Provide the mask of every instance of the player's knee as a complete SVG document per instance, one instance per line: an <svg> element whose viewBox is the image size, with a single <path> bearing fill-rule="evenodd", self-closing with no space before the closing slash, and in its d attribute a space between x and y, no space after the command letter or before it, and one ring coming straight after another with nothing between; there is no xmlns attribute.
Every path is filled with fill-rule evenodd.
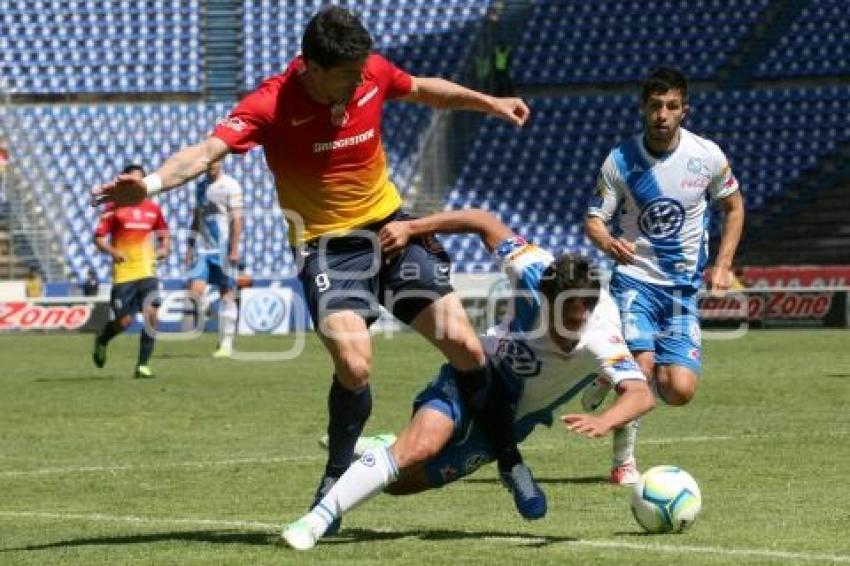
<svg viewBox="0 0 850 566"><path fill-rule="evenodd" d="M691 380L672 380L665 389L664 394L665 400L668 405L677 406L682 406L688 404L694 396L696 391L696 382Z"/></svg>
<svg viewBox="0 0 850 566"><path fill-rule="evenodd" d="M459 336L455 337L448 342L445 353L451 365L459 369L471 369L480 366L485 359L485 354L478 336L471 332L470 335Z"/></svg>
<svg viewBox="0 0 850 566"><path fill-rule="evenodd" d="M118 323L120 327L124 330L128 328L132 323L133 317L129 315L124 315L118 319Z"/></svg>
<svg viewBox="0 0 850 566"><path fill-rule="evenodd" d="M357 389L366 385L368 382L371 371L371 361L366 356L356 355L352 355L344 358L336 365L337 376L342 385L349 389Z"/></svg>
<svg viewBox="0 0 850 566"><path fill-rule="evenodd" d="M406 469L426 462L438 454L441 448L440 444L424 436L420 438L414 438L405 443L403 449L400 453L396 453L396 462L399 468Z"/></svg>

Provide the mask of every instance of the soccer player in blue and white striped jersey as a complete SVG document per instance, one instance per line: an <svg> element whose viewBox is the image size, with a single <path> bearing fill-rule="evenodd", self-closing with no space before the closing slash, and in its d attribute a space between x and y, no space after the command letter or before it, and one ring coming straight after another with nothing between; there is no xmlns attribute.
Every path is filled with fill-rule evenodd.
<svg viewBox="0 0 850 566"><path fill-rule="evenodd" d="M586 231L593 243L616 261L609 288L619 306L626 343L660 398L670 405L686 405L695 393L701 369L701 333L697 307L697 294L701 287L708 258L708 226L711 201L718 203L726 215L718 253L709 283L711 290L724 291L729 288L731 264L743 230L744 206L738 183L723 152L715 143L680 127L688 112L687 78L675 68L658 68L643 84L641 104L645 131L620 143L610 152L601 169L595 194L587 211ZM638 475L634 457L636 423L616 432L614 462L611 477L613 483L625 484L637 482ZM586 410L599 405L610 386L600 379L584 396Z"/></svg>

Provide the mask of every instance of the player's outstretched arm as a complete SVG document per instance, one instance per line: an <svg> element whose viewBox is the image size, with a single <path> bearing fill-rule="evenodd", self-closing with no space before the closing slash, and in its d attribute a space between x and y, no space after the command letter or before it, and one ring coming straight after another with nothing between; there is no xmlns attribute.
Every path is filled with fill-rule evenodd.
<svg viewBox="0 0 850 566"><path fill-rule="evenodd" d="M603 436L615 428L620 427L648 412L655 406L655 400L646 382L642 380L623 380L617 387L618 393L617 401L607 410L600 415L580 413L563 415L561 419L570 431L592 438Z"/></svg>
<svg viewBox="0 0 850 566"><path fill-rule="evenodd" d="M530 110L521 98L508 97L502 98L490 96L441 78L429 77L413 77L413 84L411 92L401 100L421 103L436 108L467 110L484 112L507 121L517 126L523 126L530 116Z"/></svg>
<svg viewBox="0 0 850 566"><path fill-rule="evenodd" d="M420 218L406 221L395 221L387 224L378 232L378 238L382 249L389 254L396 252L403 248L411 238L434 233L475 233L479 235L489 250L493 250L496 246L507 238L513 235L513 231L499 220L499 218L487 211L478 209L468 209L464 210L440 212Z"/></svg>
<svg viewBox="0 0 850 566"><path fill-rule="evenodd" d="M120 175L112 181L92 190L92 205L108 202L113 202L119 205L130 205L137 204L145 198L181 185L205 172L210 163L224 157L230 151L225 142L216 137L210 137L200 143L185 148L172 155L157 171L140 180L130 175Z"/></svg>

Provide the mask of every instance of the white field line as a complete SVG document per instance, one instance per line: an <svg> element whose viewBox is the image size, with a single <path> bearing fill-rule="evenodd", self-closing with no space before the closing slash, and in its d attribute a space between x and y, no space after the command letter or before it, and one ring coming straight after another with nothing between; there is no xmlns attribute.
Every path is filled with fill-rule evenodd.
<svg viewBox="0 0 850 566"><path fill-rule="evenodd" d="M777 433L773 434L765 433L747 433L735 435L705 435L650 438L643 438L639 435L637 441L638 445L661 445L683 443L700 443L734 441L744 441L764 439L783 439L787 440L800 439L810 440L814 438L840 438L850 436L850 430L832 430L830 431L819 431L805 434L795 433ZM543 443L524 447L522 451L548 450L556 448L562 449L564 445L552 443Z"/></svg>
<svg viewBox="0 0 850 566"><path fill-rule="evenodd" d="M754 548L730 548L711 546L651 544L599 539L593 540L559 541L548 544L553 545L561 544L571 546L616 550L630 550L674 554L705 554L735 557L750 557L794 561L830 562L835 563L850 563L850 555L822 554ZM117 516L102 514L71 514L29 511L0 511L0 518L15 519L38 519L65 522L75 521L121 523L158 526L176 525L191 527L217 527L266 532L270 534L278 531L282 525L275 523L241 520L186 518L163 518L128 516ZM489 542L531 545L547 544L546 537L522 536L486 536L481 539ZM373 529L379 532L394 533L389 529Z"/></svg>
<svg viewBox="0 0 850 566"><path fill-rule="evenodd" d="M180 468L209 468L256 464L263 465L267 464L320 461L325 460L326 456L320 453L314 455L253 458L202 461L168 462L149 464L138 464L91 466L79 466L44 468L31 470L14 470L0 471L0 478L9 477L19 477L47 475L56 475L82 473L108 473L151 470L162 470Z"/></svg>
<svg viewBox="0 0 850 566"><path fill-rule="evenodd" d="M166 462L147 464L102 465L55 467L26 470L10 470L0 471L0 478L6 478L87 473L109 473L188 468L200 469L254 464L261 465L284 463L324 461L326 457L322 451L315 454L298 456L261 457L203 461ZM639 438L637 443L645 445L716 442L759 439L785 439L823 437L845 437L850 435L850 431L837 430L816 432L809 434L757 434L689 436L658 438ZM545 443L523 447L523 452L563 449L563 444Z"/></svg>

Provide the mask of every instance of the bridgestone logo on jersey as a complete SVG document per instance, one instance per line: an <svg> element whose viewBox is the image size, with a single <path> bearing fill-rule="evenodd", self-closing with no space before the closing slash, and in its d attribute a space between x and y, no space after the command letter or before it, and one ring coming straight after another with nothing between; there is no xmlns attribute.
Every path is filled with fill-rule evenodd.
<svg viewBox="0 0 850 566"><path fill-rule="evenodd" d="M323 142L315 143L313 147L314 153L321 153L344 148L360 144L372 139L375 137L375 131L373 127L365 132L357 135L329 142Z"/></svg>

